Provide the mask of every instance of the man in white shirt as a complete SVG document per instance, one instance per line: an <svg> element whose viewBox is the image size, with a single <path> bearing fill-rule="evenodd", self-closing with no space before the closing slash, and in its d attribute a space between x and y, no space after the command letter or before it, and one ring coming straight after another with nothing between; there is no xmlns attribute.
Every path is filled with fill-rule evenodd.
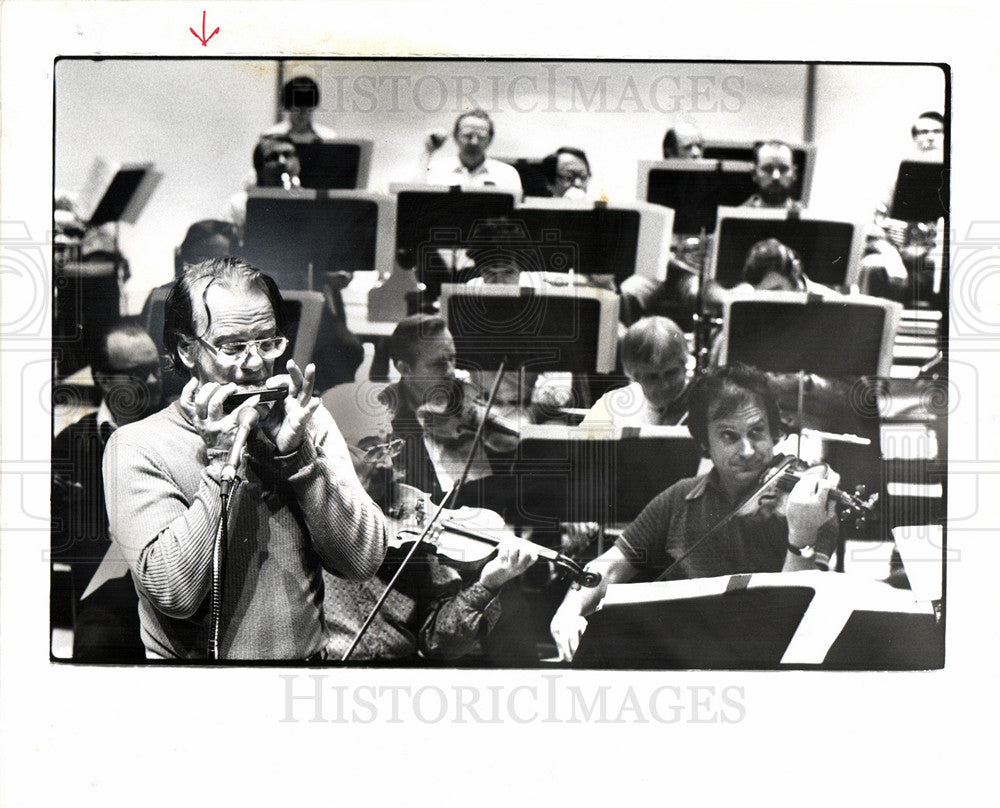
<svg viewBox="0 0 1000 808"><path fill-rule="evenodd" d="M627 386L609 391L595 403L580 425L584 428L675 425L684 422L687 411L686 395L691 369L690 354L684 333L671 319L660 316L651 316L639 320L629 328L621 342L622 366L631 383Z"/></svg>
<svg viewBox="0 0 1000 808"><path fill-rule="evenodd" d="M446 136L440 132L431 133L425 142L426 180L429 185L457 185L463 188L495 187L516 192L520 198L522 191L520 178L516 170L508 164L487 157L486 152L492 141L494 133L493 121L484 110L476 109L460 114L454 124L452 135L458 149L456 155L438 155L435 159L431 159L434 154L445 142Z"/></svg>

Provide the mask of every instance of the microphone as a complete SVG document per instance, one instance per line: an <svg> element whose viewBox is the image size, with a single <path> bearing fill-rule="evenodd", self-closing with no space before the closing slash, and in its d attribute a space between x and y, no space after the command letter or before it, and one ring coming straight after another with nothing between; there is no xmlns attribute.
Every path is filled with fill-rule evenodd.
<svg viewBox="0 0 1000 808"><path fill-rule="evenodd" d="M221 473L221 493L222 497L228 497L236 476L236 471L240 461L241 454L250 434L259 422L260 416L255 408L247 408L240 412L237 419L238 429L229 456L228 460Z"/></svg>

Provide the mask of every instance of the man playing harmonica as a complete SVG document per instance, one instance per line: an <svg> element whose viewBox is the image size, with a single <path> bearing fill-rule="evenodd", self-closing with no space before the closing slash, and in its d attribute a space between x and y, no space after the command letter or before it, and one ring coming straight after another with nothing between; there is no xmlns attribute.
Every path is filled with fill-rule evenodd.
<svg viewBox="0 0 1000 808"><path fill-rule="evenodd" d="M197 659L207 655L211 617L212 555L222 512L220 488L225 466L235 460L237 482L230 497L219 616L218 658L227 659L309 659L321 654L324 644L322 567L348 578L363 579L376 573L385 551L385 518L360 485L345 444L333 420L313 394L315 370L312 364L301 370L289 359L286 375L275 376L275 362L288 346L277 319L282 299L273 280L241 260L223 258L188 267L167 298L164 341L176 370L190 376L178 401L145 420L119 428L110 439L103 464L111 536L127 560L139 594L141 631L147 657ZM227 414L225 400L243 389L287 384L288 396L267 406L255 395ZM232 457L238 426L255 407L259 413L259 426L251 430L243 456Z"/></svg>

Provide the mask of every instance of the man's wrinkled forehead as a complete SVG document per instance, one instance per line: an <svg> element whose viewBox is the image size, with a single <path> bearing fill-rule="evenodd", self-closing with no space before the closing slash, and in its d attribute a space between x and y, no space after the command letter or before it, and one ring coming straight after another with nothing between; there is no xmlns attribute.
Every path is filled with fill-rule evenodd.
<svg viewBox="0 0 1000 808"><path fill-rule="evenodd" d="M196 333L205 333L215 318L214 311L238 301L256 305L261 302L258 298L263 298L271 317L276 317L271 303L264 292L248 285L241 285L234 287L228 282L220 281L218 277L207 276L194 282L191 287L192 317Z"/></svg>
<svg viewBox="0 0 1000 808"><path fill-rule="evenodd" d="M726 387L718 398L709 407L707 415L707 421L710 427L714 422L733 421L741 420L751 415L762 419L769 431L773 431L773 425L768 423L767 410L767 404L760 395L741 387L731 385Z"/></svg>

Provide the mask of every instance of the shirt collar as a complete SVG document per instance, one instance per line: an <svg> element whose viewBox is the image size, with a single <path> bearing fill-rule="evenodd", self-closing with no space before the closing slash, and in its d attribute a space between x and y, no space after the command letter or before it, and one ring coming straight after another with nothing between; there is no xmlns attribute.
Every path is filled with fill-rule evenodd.
<svg viewBox="0 0 1000 808"><path fill-rule="evenodd" d="M106 400L102 398L97 413L97 423L99 428L107 424L113 431L118 426L111 411L107 404Z"/></svg>
<svg viewBox="0 0 1000 808"><path fill-rule="evenodd" d="M718 475L717 470L713 467L708 473L702 476L691 490L685 497L685 501L694 501L701 498L710 488L724 494Z"/></svg>
<svg viewBox="0 0 1000 808"><path fill-rule="evenodd" d="M457 164L453 170L453 173L456 173L466 175L470 177L489 173L487 168L488 158L484 160L481 164L474 169L470 170L462 163L460 159L456 158Z"/></svg>

